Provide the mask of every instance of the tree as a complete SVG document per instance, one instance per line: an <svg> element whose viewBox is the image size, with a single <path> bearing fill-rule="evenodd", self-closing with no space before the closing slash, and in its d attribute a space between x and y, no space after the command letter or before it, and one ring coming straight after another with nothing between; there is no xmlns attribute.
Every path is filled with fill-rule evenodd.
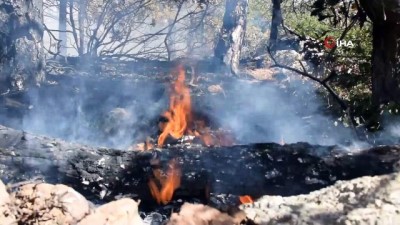
<svg viewBox="0 0 400 225"><path fill-rule="evenodd" d="M7 90L16 91L23 91L29 86L34 85L38 85L45 80L44 70L43 43L43 28L42 24L43 16L43 4L41 0L17 0L13 1L1 1L0 8L0 14L2 18L0 22L0 82L2 86L0 91L4 94Z"/></svg>
<svg viewBox="0 0 400 225"><path fill-rule="evenodd" d="M360 0L360 4L371 20L373 24L373 29L372 33L373 39L372 68L372 102L375 107L383 103L393 102L400 103L400 23L400 0Z"/></svg>
<svg viewBox="0 0 400 225"><path fill-rule="evenodd" d="M269 47L273 50L277 47L276 46L278 39L278 35L279 31L278 28L282 23L283 21L282 17L281 4L281 0L272 0L273 5L272 10L272 17L271 24Z"/></svg>
<svg viewBox="0 0 400 225"><path fill-rule="evenodd" d="M67 15L67 1L69 0L60 0L59 7L59 40L61 41L60 46L60 53L62 56L66 56L67 52L67 32L66 34L67 28L67 23L66 19Z"/></svg>
<svg viewBox="0 0 400 225"><path fill-rule="evenodd" d="M248 4L248 0L226 0L225 11L223 19L223 24L220 32L220 36L214 51L214 55L217 59L230 69L230 72L235 75L237 75L239 71L239 62L241 50L243 42L245 35L247 18Z"/></svg>

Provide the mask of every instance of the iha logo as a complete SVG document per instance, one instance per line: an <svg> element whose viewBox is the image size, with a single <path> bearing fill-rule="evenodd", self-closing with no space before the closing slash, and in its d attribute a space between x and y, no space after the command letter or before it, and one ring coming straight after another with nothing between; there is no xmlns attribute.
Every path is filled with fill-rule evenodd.
<svg viewBox="0 0 400 225"><path fill-rule="evenodd" d="M325 48L329 49L333 49L335 46L340 47L352 48L354 47L354 43L353 45L352 41L341 40L337 40L333 37L331 36L327 36L324 40L324 44Z"/></svg>

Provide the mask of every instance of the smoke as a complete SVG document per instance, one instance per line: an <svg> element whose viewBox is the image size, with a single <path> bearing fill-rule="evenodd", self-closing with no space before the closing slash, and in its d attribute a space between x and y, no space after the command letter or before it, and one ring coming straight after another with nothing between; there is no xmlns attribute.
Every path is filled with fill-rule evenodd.
<svg viewBox="0 0 400 225"><path fill-rule="evenodd" d="M124 79L111 77L101 78L94 74L87 76L79 75L73 76L67 75L65 79L49 77L56 80L61 84L30 91L29 95L30 103L33 107L26 113L21 121L12 120L7 116L2 116L5 124L31 132L96 146L104 146L125 149L130 145L154 133L157 128L157 120L162 112L167 109L168 101L168 94L165 90L165 85L155 79L149 78L150 74L140 74L148 77L137 79L133 77ZM293 79L285 82L267 82L253 83L242 80L233 81L223 84L225 95L212 95L206 94L196 99L195 110L206 114L222 128L231 130L235 138L242 144L262 142L283 142L287 143L302 142L325 145L354 143L354 137L351 130L342 126L335 117L327 114L327 110L320 97L316 93L317 89L312 82L299 79ZM399 136L400 125L392 125L389 130L391 136ZM206 55L211 50L202 46L194 52L200 55ZM206 27L190 35L204 39ZM175 42L184 43L186 36L178 32L174 35L181 38ZM170 46L176 48L171 52L178 52L181 46ZM175 29L180 30L184 25L177 24ZM289 60L285 59L283 61L290 64ZM197 33L204 33L201 37Z"/></svg>
<svg viewBox="0 0 400 225"><path fill-rule="evenodd" d="M316 93L317 88L313 86L311 82L303 80L293 80L284 86L274 82L252 83L244 81L238 81L228 88L228 99L223 100L209 97L208 101L215 119L225 126L231 129L235 136L241 143L280 142L290 143L301 142L308 142L313 144L330 145L347 142L353 140L354 138L350 130L340 126L335 122L335 118L322 113L324 106L320 97Z"/></svg>
<svg viewBox="0 0 400 225"><path fill-rule="evenodd" d="M58 85L43 88L29 92L30 103L34 107L27 112L19 123L14 122L12 126L34 133L94 146L100 146L125 149L137 141L143 140L145 136L150 135L154 130L158 116L166 107L168 97L164 92L164 86L151 80L144 82L136 82L131 79L110 80L106 79L100 80L86 78L79 76L73 78L72 83L65 82Z"/></svg>
<svg viewBox="0 0 400 225"><path fill-rule="evenodd" d="M29 92L29 98L33 107L24 116L20 124L10 123L7 124L30 132L95 146L101 146L126 149L134 143L141 142L148 136L154 135L157 131L157 124L160 114L168 108L168 97L167 84L147 78L136 80L132 78L110 79L97 79L93 77L77 76L68 81L60 81L59 85L50 86ZM206 115L220 128L230 130L240 144L271 142L285 143L306 142L313 144L329 145L351 143L354 139L351 130L340 125L334 117L326 115L323 111L328 111L322 101L321 97L316 94L317 88L309 81L298 79L293 79L289 81L275 82L262 82L256 83L244 80L235 80L222 84L225 94L212 95L208 93L193 96L194 108L195 112L200 112ZM394 133L400 126L391 128Z"/></svg>

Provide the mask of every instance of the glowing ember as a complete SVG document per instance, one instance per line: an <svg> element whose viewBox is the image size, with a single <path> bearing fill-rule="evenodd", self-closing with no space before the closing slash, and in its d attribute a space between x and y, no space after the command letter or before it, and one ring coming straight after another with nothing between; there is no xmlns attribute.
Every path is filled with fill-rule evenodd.
<svg viewBox="0 0 400 225"><path fill-rule="evenodd" d="M167 204L172 198L175 190L180 187L181 175L181 171L176 160L174 159L169 162L169 168L165 176L160 169L153 170L154 178L150 178L148 183L152 197L156 200L158 204Z"/></svg>
<svg viewBox="0 0 400 225"><path fill-rule="evenodd" d="M240 199L241 204L247 204L252 203L254 202L252 198L250 197L252 196L246 195L242 196L239 196L239 201Z"/></svg>

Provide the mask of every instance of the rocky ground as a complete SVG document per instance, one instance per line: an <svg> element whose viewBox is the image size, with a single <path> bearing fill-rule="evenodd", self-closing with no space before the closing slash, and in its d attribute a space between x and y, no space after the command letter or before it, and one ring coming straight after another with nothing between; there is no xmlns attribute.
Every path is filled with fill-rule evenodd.
<svg viewBox="0 0 400 225"><path fill-rule="evenodd" d="M39 225L71 225L75 224L80 225L142 225L149 224L154 225L161 224L152 215L144 220L140 216L138 208L139 202L126 198L120 199L97 207L88 201L80 194L71 188L64 185L55 185L44 183L31 183L20 186L17 190L9 194L5 185L0 180L0 225L14 225L21 224L28 225L32 224ZM245 219L244 212L237 213L233 216L228 215L208 206L197 204L189 204L187 203L182 206L180 213L173 213L166 225L183 225L194 224L198 225L219 224L224 225L241 224L241 221Z"/></svg>
<svg viewBox="0 0 400 225"><path fill-rule="evenodd" d="M339 181L332 186L308 194L289 197L271 196L265 196L257 200L254 204L240 206L246 213L247 217L251 219L257 224L261 225L274 224L318 224L325 225L329 224L358 225L364 224L389 225L399 224L400 218L400 173L394 173L389 175L377 176L372 177L368 176L348 181Z"/></svg>
<svg viewBox="0 0 400 225"><path fill-rule="evenodd" d="M368 177L363 177L348 181L339 181L332 186L308 194L288 197L274 196L265 196L250 204L240 205L241 211L228 215L208 206L197 204L184 204L179 213L173 213L166 225L235 225L244 224L245 216L249 220L246 224L268 225L273 224L331 224L356 225L369 224L396 225L400 219L400 172L387 175ZM98 207L94 206L80 194L65 185L54 185L43 183L33 183L22 185L10 194L6 191L12 186L6 186L0 182L0 225L29 224L51 225L58 224L99 225L103 224L114 225L120 225L161 224L141 218L138 211L139 202L126 198L114 201Z"/></svg>

